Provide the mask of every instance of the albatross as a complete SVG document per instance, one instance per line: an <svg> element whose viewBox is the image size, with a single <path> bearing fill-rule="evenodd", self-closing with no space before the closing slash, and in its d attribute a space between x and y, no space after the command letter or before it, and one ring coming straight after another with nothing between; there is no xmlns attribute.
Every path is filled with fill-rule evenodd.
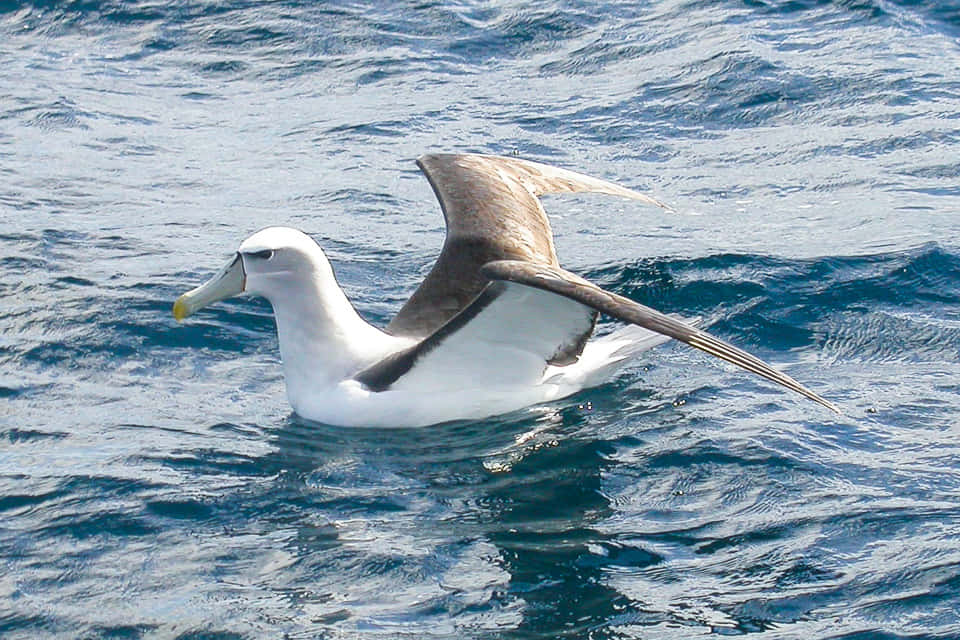
<svg viewBox="0 0 960 640"><path fill-rule="evenodd" d="M172 311L178 322L212 303L240 294L264 296L273 307L288 398L295 412L308 420L341 426L415 427L462 419L479 419L562 398L604 382L635 355L673 338L799 393L839 414L839 408L769 364L691 324L604 289L560 267L554 246L552 230L538 196L550 193L593 192L624 197L668 209L656 199L604 180L519 158L471 154L429 154L416 162L431 184L445 217L446 237L438 259L422 283L384 329L371 325L358 314L340 287L321 247L305 233L288 227L266 227L243 241L230 261L207 282L177 298ZM592 336L599 313L627 323L604 336Z"/></svg>

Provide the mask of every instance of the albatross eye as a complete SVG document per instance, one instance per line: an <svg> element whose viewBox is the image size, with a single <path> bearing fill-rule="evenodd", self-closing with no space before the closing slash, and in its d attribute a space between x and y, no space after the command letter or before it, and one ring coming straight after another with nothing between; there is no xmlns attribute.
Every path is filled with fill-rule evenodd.
<svg viewBox="0 0 960 640"><path fill-rule="evenodd" d="M274 256L274 251L270 249L267 249L258 251L247 254L252 257L260 259L269 260Z"/></svg>

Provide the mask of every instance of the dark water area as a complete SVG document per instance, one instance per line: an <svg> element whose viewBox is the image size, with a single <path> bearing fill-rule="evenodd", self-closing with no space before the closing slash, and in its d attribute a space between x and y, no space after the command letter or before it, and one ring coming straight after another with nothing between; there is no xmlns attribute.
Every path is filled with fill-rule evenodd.
<svg viewBox="0 0 960 640"><path fill-rule="evenodd" d="M242 2L90 2L0 2L0 637L17 639L478 638L688 638L735 635L769 638L960 638L960 4L940 2ZM546 198L563 266L664 312L702 318L710 331L772 362L843 408L842 418L682 346L669 344L646 353L610 382L567 399L494 419L415 429L347 429L307 423L287 406L270 306L260 299L231 299L178 326L169 311L176 296L209 276L250 232L276 224L299 227L320 241L360 312L385 325L424 275L443 240L442 215L413 159L437 150L515 154L612 180L654 195L677 208L669 213L600 195Z"/></svg>

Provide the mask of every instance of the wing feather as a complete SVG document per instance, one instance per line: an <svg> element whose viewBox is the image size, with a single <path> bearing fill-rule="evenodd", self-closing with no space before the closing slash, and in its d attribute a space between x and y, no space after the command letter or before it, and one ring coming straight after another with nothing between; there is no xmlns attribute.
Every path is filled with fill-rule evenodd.
<svg viewBox="0 0 960 640"><path fill-rule="evenodd" d="M839 414L839 408L790 377L756 357L704 331L691 326L675 318L614 293L605 290L571 273L557 267L538 265L520 261L497 261L483 266L483 274L492 279L513 282L539 288L565 297L620 320L638 325L678 340L781 385L810 399Z"/></svg>
<svg viewBox="0 0 960 640"><path fill-rule="evenodd" d="M447 234L438 260L423 282L385 329L392 335L422 339L431 334L472 302L490 281L480 271L485 263L500 260L519 260L558 266L550 224L538 197L548 193L596 192L630 198L665 208L659 201L616 184L563 169L510 157L469 154L430 154L418 158L418 165L427 177L439 201L445 218Z"/></svg>
<svg viewBox="0 0 960 640"><path fill-rule="evenodd" d="M427 338L410 348L390 356L356 375L355 379L374 391L384 391L389 389L444 390L476 387L521 389L538 387L549 365L577 361L571 352L579 354L583 347L582 337L592 331L596 315L592 308L552 292L511 282L493 282L466 308Z"/></svg>

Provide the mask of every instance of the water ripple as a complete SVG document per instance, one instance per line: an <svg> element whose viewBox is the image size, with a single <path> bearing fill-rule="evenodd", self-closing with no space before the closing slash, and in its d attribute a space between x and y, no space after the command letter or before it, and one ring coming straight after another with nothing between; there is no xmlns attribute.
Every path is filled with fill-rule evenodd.
<svg viewBox="0 0 960 640"><path fill-rule="evenodd" d="M960 348L960 237L956 226L960 87L950 66L960 32L960 12L953 2L859 1L585 3L559 0L536 6L496 3L121 2L88 1L0 3L0 89L0 377L0 636L14 638L260 638L264 637L669 638L748 633L774 637L953 637L959 635L960 446L956 442ZM564 265L642 303L702 321L713 332L764 357L841 405L847 417L832 417L697 352L668 344L640 358L615 380L566 400L477 423L454 423L421 430L350 430L312 424L289 414L269 303L245 298L218 304L181 326L169 316L173 299L214 272L246 234L273 223L301 226L325 246L342 284L363 314L383 325L422 277L442 242L442 214L411 159L441 149L516 153L622 182L663 197L679 210L669 214L603 198L547 199Z"/></svg>

